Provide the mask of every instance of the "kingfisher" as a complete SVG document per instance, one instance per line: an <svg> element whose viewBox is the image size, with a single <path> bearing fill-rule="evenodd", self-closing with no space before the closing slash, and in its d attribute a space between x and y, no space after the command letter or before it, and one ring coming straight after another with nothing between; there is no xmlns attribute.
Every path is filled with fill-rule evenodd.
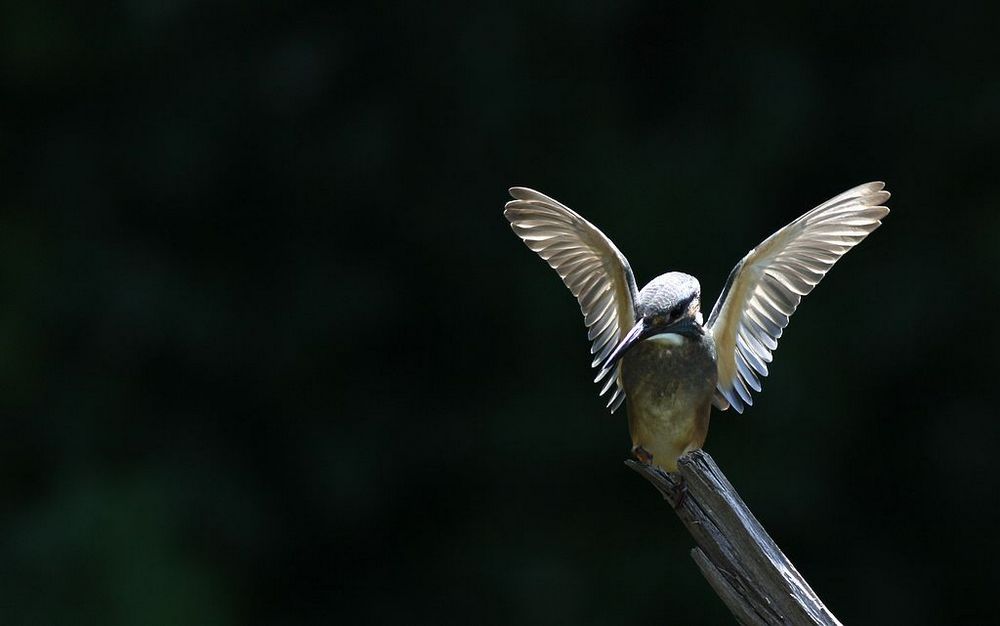
<svg viewBox="0 0 1000 626"><path fill-rule="evenodd" d="M706 321L702 315L700 281L686 273L671 271L656 277L638 291L631 266L615 245L598 228L565 205L535 190L514 186L503 212L515 233L556 271L578 302L587 327L596 379L612 413L626 401L633 455L640 461L674 473L679 457L705 444L712 405L723 411L731 408L739 413L752 404L752 392L760 392L779 339L802 298L810 292L842 256L880 226L889 211L884 205L889 196L882 182L870 182L845 191L810 210L776 232L746 254L732 270Z"/></svg>

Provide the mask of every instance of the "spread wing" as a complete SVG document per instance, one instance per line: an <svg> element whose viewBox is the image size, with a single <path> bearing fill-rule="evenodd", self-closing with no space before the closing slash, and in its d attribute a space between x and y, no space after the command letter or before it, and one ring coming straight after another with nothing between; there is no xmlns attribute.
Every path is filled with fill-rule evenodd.
<svg viewBox="0 0 1000 626"><path fill-rule="evenodd" d="M878 227L889 210L881 205L890 197L882 182L872 182L849 190L823 203L776 232L745 256L732 271L725 287L710 315L707 325L715 340L718 358L718 381L714 404L722 410L732 406L738 413L753 402L749 390L761 391L760 379L768 375L767 368L782 332L803 296L811 292L838 259Z"/></svg>
<svg viewBox="0 0 1000 626"><path fill-rule="evenodd" d="M553 199L531 189L515 187L509 190L513 200L505 205L504 215L510 222L514 232L555 270L578 301L592 340L593 367L597 367L627 333L634 323L637 288L632 271L626 259L606 236L592 224L570 209ZM602 370L594 382L599 382L611 372L600 393L604 395L614 384L616 388L610 397L607 405L613 413L625 399L618 366L610 370Z"/></svg>

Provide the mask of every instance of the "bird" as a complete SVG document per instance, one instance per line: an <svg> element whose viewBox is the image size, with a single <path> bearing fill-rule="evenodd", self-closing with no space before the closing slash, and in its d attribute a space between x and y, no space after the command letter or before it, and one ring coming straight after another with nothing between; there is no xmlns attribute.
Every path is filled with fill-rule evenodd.
<svg viewBox="0 0 1000 626"><path fill-rule="evenodd" d="M527 187L513 187L503 213L516 235L555 270L579 304L591 343L592 366L612 414L625 402L633 456L642 463L675 473L680 456L704 446L712 407L741 413L754 402L752 393L760 392L779 339L803 297L809 294L835 263L879 226L890 210L884 205L890 195L883 182L870 182L847 190L799 216L752 249L735 265L706 320L701 311L701 285L695 277L675 270L660 275L638 290L631 265L610 239L595 226L559 201Z"/></svg>

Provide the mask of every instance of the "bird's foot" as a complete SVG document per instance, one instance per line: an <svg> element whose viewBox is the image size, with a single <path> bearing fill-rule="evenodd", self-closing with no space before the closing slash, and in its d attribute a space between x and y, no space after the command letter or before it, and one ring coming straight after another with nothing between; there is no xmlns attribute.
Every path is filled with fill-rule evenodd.
<svg viewBox="0 0 1000 626"><path fill-rule="evenodd" d="M673 472L669 472L670 476L674 477L675 483L674 497L672 498L665 496L674 509L682 506L686 499L688 491L686 480L682 475ZM650 466L659 471L664 471L660 468L653 465L653 455L639 445L634 445L632 449L632 453L635 458L645 465Z"/></svg>
<svg viewBox="0 0 1000 626"><path fill-rule="evenodd" d="M653 455L640 446L635 444L632 449L632 453L635 458L642 463L646 465L652 465Z"/></svg>

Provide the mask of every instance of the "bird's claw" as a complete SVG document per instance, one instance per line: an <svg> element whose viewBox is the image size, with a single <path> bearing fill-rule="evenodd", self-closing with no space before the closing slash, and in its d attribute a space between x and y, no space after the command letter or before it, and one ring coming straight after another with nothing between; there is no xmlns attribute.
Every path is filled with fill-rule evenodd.
<svg viewBox="0 0 1000 626"><path fill-rule="evenodd" d="M642 463L646 465L652 465L653 455L640 446L635 444L632 449L632 453L635 458Z"/></svg>

